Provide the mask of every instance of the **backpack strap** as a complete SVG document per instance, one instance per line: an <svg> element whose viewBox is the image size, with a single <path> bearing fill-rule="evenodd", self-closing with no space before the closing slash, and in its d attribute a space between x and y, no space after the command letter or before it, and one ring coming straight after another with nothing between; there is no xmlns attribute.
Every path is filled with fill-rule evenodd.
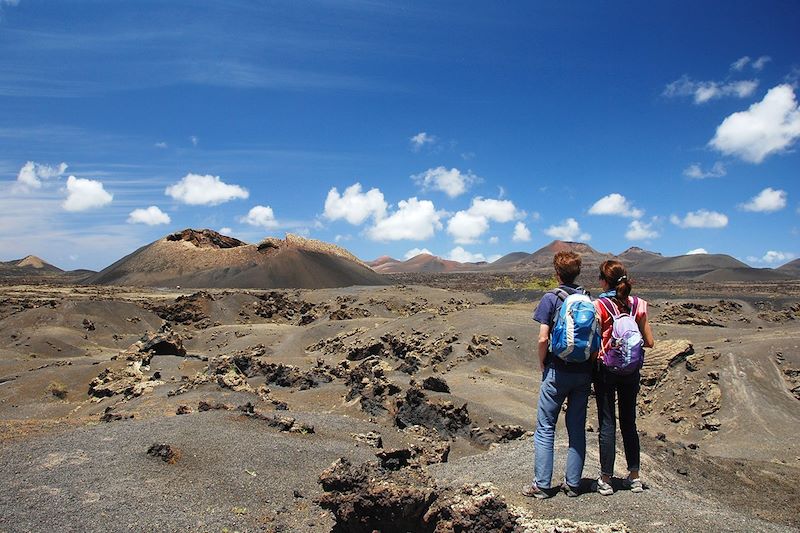
<svg viewBox="0 0 800 533"><path fill-rule="evenodd" d="M612 318L616 319L620 314L619 310L617 309L615 305L610 299L605 297L598 299L598 301Z"/></svg>
<svg viewBox="0 0 800 533"><path fill-rule="evenodd" d="M635 319L636 319L636 315L637 313L639 301L638 297L634 296L631 297L630 315Z"/></svg>
<svg viewBox="0 0 800 533"><path fill-rule="evenodd" d="M560 288L556 288L548 292L557 296L557 297L561 302L565 301L568 296L569 296L569 293Z"/></svg>

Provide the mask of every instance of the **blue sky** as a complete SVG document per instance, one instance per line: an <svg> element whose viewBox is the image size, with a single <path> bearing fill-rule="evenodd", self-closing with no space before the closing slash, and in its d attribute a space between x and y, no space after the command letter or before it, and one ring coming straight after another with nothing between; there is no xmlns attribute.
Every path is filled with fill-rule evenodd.
<svg viewBox="0 0 800 533"><path fill-rule="evenodd" d="M571 3L567 6L528 2L403 2L326 0L281 2L138 2L0 0L0 260L34 253L64 268L101 268L146 243L184 227L210 227L254 243L266 236L293 232L341 244L366 260L385 254L402 258L416 249L462 260L490 259L512 251L533 251L557 237L585 240L599 250L617 253L633 245L674 255L697 249L733 255L758 266L775 266L800 255L800 111L798 105L800 70L800 6L793 2L749 2Z"/></svg>

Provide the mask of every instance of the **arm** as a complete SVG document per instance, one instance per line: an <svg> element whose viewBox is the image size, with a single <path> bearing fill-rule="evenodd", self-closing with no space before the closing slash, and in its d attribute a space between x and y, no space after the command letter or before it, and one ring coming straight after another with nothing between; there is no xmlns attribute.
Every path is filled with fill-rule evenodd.
<svg viewBox="0 0 800 533"><path fill-rule="evenodd" d="M549 325L541 324L540 327L538 341L538 356L540 369L543 373L545 369L545 359L548 351L549 345L549 337L550 329Z"/></svg>
<svg viewBox="0 0 800 533"><path fill-rule="evenodd" d="M654 339L651 327L649 323L648 319L646 315L641 318L641 322L639 324L640 331L642 334L644 342L644 347L649 348L654 347Z"/></svg>

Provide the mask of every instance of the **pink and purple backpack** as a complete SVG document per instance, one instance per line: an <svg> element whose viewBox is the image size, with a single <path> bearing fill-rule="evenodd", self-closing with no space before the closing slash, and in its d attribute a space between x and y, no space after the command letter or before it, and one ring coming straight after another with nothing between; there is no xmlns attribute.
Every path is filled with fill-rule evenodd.
<svg viewBox="0 0 800 533"><path fill-rule="evenodd" d="M604 366L612 373L620 375L630 375L642 367L644 359L643 339L635 318L639 300L632 296L630 313L622 313L609 298L599 298L600 303L613 319L613 326L610 345L603 356Z"/></svg>

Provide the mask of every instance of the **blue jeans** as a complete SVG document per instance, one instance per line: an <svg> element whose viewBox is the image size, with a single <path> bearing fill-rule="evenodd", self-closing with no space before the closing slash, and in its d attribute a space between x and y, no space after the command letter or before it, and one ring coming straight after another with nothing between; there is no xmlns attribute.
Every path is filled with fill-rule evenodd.
<svg viewBox="0 0 800 533"><path fill-rule="evenodd" d="M588 400L590 392L591 373L572 373L547 367L543 375L538 405L537 426L534 436L535 450L535 460L534 477L537 487L545 489L550 488L553 470L555 428L563 401L568 400L565 420L569 439L569 447L566 465L565 481L569 486L577 487L580 483L584 464L586 447L585 426Z"/></svg>

